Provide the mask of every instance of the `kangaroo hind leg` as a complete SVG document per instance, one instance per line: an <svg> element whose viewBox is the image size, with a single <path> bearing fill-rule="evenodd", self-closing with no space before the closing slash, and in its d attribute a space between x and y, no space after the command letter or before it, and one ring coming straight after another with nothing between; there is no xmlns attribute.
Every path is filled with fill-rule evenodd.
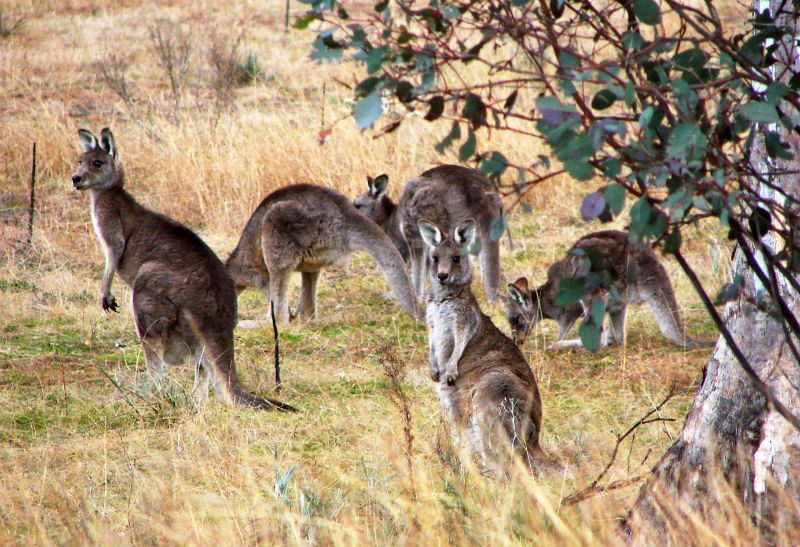
<svg viewBox="0 0 800 547"><path fill-rule="evenodd" d="M320 274L320 270L312 272L302 272L301 291L300 300L297 309L296 316L302 318L307 318L311 319L315 317L316 311L316 297L317 285Z"/></svg>
<svg viewBox="0 0 800 547"><path fill-rule="evenodd" d="M188 348L178 336L176 331L178 310L170 301L163 296L163 273L156 268L144 265L133 284L132 299L135 325L143 346L148 371L159 384L163 374L163 364L177 364L188 355Z"/></svg>

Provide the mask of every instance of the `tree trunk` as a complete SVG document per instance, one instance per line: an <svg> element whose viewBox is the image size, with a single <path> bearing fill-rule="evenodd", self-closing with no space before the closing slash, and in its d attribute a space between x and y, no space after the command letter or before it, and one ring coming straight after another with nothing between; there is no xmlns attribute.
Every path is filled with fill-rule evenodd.
<svg viewBox="0 0 800 547"><path fill-rule="evenodd" d="M768 405L764 397L758 393L725 342L720 338L679 438L658 463L651 478L643 487L626 523L633 544L648 545L685 544L687 531L700 543L704 543L698 533L718 534L728 539L757 534L756 539L770 543L798 545L800 532L800 433ZM763 287L747 264L740 248L736 250L734 270L745 278L745 284L738 300L727 305L724 315L727 327L751 365L772 391L795 415L800 415L800 366L789 349L781 323L751 304ZM800 165L800 140L795 132L772 126L791 147L796 159L780 162L767 160L761 135L753 143L752 161L767 171L777 167L798 169ZM788 38L776 52L775 74L788 83L787 66L798 71L798 53ZM800 296L778 275L780 290L790 310L800 315ZM773 182L795 197L800 197L800 176L774 177ZM792 2L755 0L759 10L769 7L774 14L780 5L787 11L796 10ZM782 23L797 29L798 16L797 12L782 15ZM776 242L765 238L774 250ZM783 111L792 111L785 103Z"/></svg>

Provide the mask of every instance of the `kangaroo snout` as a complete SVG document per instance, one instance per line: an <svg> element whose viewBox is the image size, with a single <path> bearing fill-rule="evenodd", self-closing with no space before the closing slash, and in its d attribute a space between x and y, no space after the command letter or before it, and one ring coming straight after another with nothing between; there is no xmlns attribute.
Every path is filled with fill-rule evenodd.
<svg viewBox="0 0 800 547"><path fill-rule="evenodd" d="M447 272L439 272L437 273L437 277L441 283L447 280L449 275Z"/></svg>
<svg viewBox="0 0 800 547"><path fill-rule="evenodd" d="M80 175L76 175L72 177L72 180L74 187L78 188L81 181L82 181L82 177Z"/></svg>

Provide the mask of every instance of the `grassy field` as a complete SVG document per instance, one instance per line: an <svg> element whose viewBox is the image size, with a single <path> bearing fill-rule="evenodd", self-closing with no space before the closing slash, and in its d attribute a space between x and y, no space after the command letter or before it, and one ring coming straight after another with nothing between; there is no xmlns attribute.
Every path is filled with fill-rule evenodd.
<svg viewBox="0 0 800 547"><path fill-rule="evenodd" d="M394 196L403 182L430 166L456 160L432 149L448 128L413 120L382 139L358 132L350 118L337 123L323 146L318 132L349 113L351 92L338 82L354 82L357 69L349 64L320 66L307 61L311 33L284 32L284 3L231 0L137 2L14 0L3 3L0 50L0 259L0 544L331 544L429 545L434 544L607 544L637 491L637 482L567 507L563 499L588 485L606 466L619 435L674 388L677 393L659 414L666 419L641 427L623 443L603 484L645 476L679 431L711 350L684 351L663 340L647 309L635 309L630 316L627 345L597 352L544 352L554 335L553 324L540 327L523 348L544 396L543 448L566 463L568 473L497 481L482 477L467 461L459 464L446 445L433 388L426 374L426 330L380 296L387 289L377 267L365 254L322 274L317 321L292 324L280 333L284 400L300 408L295 416L227 408L213 397L200 409L189 395L193 372L188 367L170 370L171 382L158 392L149 387L127 304L119 314L103 314L98 301L103 258L90 224L88 196L73 190L70 180L79 149L76 128L112 127L127 175L127 188L142 202L193 227L223 259L232 250L250 213L267 192L293 182L315 182L354 196L365 189L365 176L388 172ZM524 274L541 281L548 267L577 237L596 228L580 221L576 208L589 186L556 179L530 193L531 213L515 212L511 219L514 247L503 241L502 264L507 279ZM247 388L264 395L274 388L272 330L236 330L237 365ZM712 225L685 234L688 254L712 294L728 277L727 242ZM230 51L239 36L238 59L252 52L261 69L254 83L221 89L210 51ZM174 92L153 51L152 28L168 32L190 52L181 93ZM676 264L665 259L692 337L714 338L714 328ZM32 246L25 245L32 142L38 146L37 204ZM546 152L530 142L495 133L491 144L517 161ZM263 296L251 291L239 298L240 318L257 319L267 314ZM698 523L686 543L711 544L723 537ZM118 279L113 290L120 302L128 302L129 291ZM485 309L506 332L500 307ZM392 364L402 370L398 385L385 370ZM303 10L293 2L292 18Z"/></svg>

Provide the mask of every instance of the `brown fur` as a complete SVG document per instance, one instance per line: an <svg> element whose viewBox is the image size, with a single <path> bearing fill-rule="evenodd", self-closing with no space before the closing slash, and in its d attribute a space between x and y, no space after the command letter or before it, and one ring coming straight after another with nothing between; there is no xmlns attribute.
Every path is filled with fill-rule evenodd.
<svg viewBox="0 0 800 547"><path fill-rule="evenodd" d="M288 283L290 274L296 270L302 273L301 299L297 311L297 316L314 317L316 310L316 285L321 268L341 261L354 251L365 250L379 263L387 280L400 304L413 316L417 317L417 306L401 256L388 237L376 224L363 215L341 194L334 190L308 184L296 184L279 189L266 196L247 222L237 246L228 259L226 266L236 285L237 291L253 286L263 291L269 300L274 299L276 319L283 323L289 320Z"/></svg>
<svg viewBox="0 0 800 547"><path fill-rule="evenodd" d="M103 128L99 141L87 130L79 131L84 150L72 180L76 189L88 189L91 195L93 224L106 256L106 263L101 292L101 303L104 309L117 311L117 303L110 290L115 271L132 290L132 306L137 331L142 340L148 371L160 376L164 364L178 364L193 354L197 367L196 388L200 387L199 396L207 393L207 383L210 378L219 396L235 404L262 409L295 410L284 403L255 396L242 388L235 369L233 335L236 318L236 296L233 283L219 259L194 232L172 219L143 207L123 188L124 176L111 132Z"/></svg>
<svg viewBox="0 0 800 547"><path fill-rule="evenodd" d="M698 341L686 336L672 285L668 275L656 254L649 248L639 249L628 241L627 232L606 230L588 234L577 241L564 258L549 267L546 283L533 290L529 289L527 279L523 277L508 286L511 297L506 297L506 316L511 328L515 342L521 345L532 328L542 319L552 319L558 322L557 347L577 346L577 341L563 341L574 323L584 315L584 310L590 310L593 299L600 298L605 301L611 322L611 330L604 330L603 344L624 343L627 305L648 302L663 335L677 345L688 348L709 347L714 342ZM579 278L588 274L589 262L586 257L591 257L592 270L607 273L612 281L611 285L620 296L620 301L615 301L606 290L601 288L586 296L580 304L558 307L555 303L561 280L567 278ZM576 249L584 254L575 254Z"/></svg>
<svg viewBox="0 0 800 547"><path fill-rule="evenodd" d="M419 177L408 182L398 203L394 203L385 193L387 181L386 174L371 180L368 176L368 192L354 201L359 210L381 226L404 256L411 257L412 279L417 294L421 299L425 295L427 263L427 251L420 237L417 222L423 219L438 223L445 232L467 218L475 218L478 223L479 256L484 286L488 298L491 302L497 297L500 279L499 240L490 238L492 221L498 222L502 215L502 203L497 195L485 192L492 186L486 176L476 170L454 165L444 165L427 170Z"/></svg>
<svg viewBox="0 0 800 547"><path fill-rule="evenodd" d="M493 324L489 317L482 312L471 290L471 265L466 251L474 239L476 229L473 221L468 219L457 226L449 235L431 223L422 220L419 225L422 240L429 246L431 290L428 295L427 320L429 332L429 362L431 377L436 382L442 411L457 437L459 443L466 444L482 456L484 463L497 462L503 451L503 440L530 462L543 457L539 442L542 414L541 400L534 374L518 347ZM461 433L466 435L466 442L460 438Z"/></svg>

